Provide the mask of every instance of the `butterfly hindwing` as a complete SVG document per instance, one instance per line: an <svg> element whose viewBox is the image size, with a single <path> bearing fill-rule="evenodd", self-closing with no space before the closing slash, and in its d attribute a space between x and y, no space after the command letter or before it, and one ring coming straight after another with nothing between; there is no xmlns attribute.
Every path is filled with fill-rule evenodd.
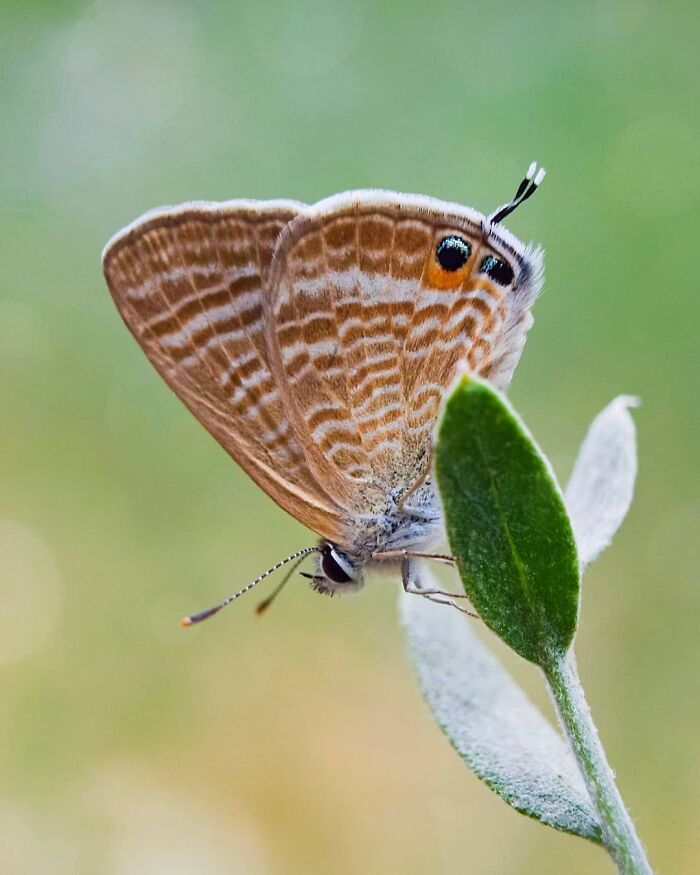
<svg viewBox="0 0 700 875"><path fill-rule="evenodd" d="M303 211L282 232L273 261L266 311L270 365L282 392L283 403L315 477L338 502L356 513L373 511L385 504L387 492L398 498L424 475L429 465L432 433L443 395L460 367L468 367L505 388L519 357L531 319L529 308L541 284L540 254L528 250L501 227L484 230L484 217L473 210L423 197L362 190L336 196ZM445 269L435 255L442 240L454 237L461 241L465 262ZM489 255L512 266L513 282L505 288L482 270Z"/></svg>

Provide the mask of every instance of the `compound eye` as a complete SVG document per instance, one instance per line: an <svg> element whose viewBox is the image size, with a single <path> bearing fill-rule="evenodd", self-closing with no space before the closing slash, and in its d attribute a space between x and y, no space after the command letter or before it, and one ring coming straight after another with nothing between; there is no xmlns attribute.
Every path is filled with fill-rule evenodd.
<svg viewBox="0 0 700 875"><path fill-rule="evenodd" d="M331 581L335 583L349 583L352 579L335 557L332 547L326 546L323 551L321 559L321 569L324 575Z"/></svg>
<svg viewBox="0 0 700 875"><path fill-rule="evenodd" d="M482 262L480 268L480 272L484 273L501 286L508 286L513 282L514 276L512 268L504 261L492 255L488 255Z"/></svg>
<svg viewBox="0 0 700 875"><path fill-rule="evenodd" d="M435 254L438 262L443 269L449 272L455 272L465 265L469 257L471 250L470 244L462 238L456 235L451 235L442 239L438 245Z"/></svg>

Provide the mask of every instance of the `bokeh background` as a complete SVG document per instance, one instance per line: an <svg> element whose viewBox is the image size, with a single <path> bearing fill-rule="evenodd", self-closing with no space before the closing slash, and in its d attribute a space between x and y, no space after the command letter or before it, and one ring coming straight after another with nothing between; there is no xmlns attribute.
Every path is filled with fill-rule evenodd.
<svg viewBox="0 0 700 875"><path fill-rule="evenodd" d="M294 197L309 202L346 188L378 186L426 193L489 210L508 197L533 157L550 170L541 192L507 222L519 236L545 243L548 282L510 395L565 480L590 418L617 393L639 393L640 472L635 504L615 544L586 578L578 646L581 674L619 782L658 872L697 873L700 854L700 684L698 630L698 238L700 227L699 5L655 0L386 3L310 0L283 3L1 0L0 13L0 844L4 874L246 873L611 873L601 850L516 815L468 772L431 720L411 674L396 617L397 584L379 582L355 599L324 600L298 581L263 620L253 616L254 596L198 630L180 631L178 617L213 602L311 538L256 488L166 389L123 326L102 281L98 255L108 236L149 207L191 199ZM535 671L498 649L538 702L550 709Z"/></svg>

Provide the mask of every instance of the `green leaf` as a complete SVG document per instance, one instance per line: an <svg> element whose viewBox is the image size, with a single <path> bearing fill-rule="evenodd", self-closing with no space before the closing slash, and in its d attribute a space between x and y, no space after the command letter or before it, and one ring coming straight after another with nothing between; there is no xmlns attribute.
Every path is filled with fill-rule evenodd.
<svg viewBox="0 0 700 875"><path fill-rule="evenodd" d="M552 656L568 650L576 630L579 605L580 573L574 538L564 501L548 462L506 399L488 384L466 376L461 378L448 398L437 431L435 464L449 541L466 592L484 622L521 656L544 667L550 664Z"/></svg>
<svg viewBox="0 0 700 875"><path fill-rule="evenodd" d="M497 659L477 637L475 622L424 599L402 593L400 604L401 618L407 634L410 652L423 694L436 721L458 753L480 779L516 810L552 827L569 832L599 843L601 839L601 827L579 770L567 743L531 702ZM428 587L438 585L423 575L422 583Z"/></svg>

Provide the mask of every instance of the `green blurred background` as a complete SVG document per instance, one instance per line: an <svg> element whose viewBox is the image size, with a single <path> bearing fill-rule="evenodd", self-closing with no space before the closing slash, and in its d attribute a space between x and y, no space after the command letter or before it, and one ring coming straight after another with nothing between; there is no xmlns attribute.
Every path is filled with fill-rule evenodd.
<svg viewBox="0 0 700 875"><path fill-rule="evenodd" d="M108 236L149 207L191 199L291 197L311 201L347 188L375 186L422 192L489 210L509 196L532 158L550 171L541 192L507 222L517 235L545 245L548 282L510 395L565 480L589 420L617 393L639 393L640 473L635 503L614 547L587 576L577 654L593 710L625 796L658 871L684 875L700 869L700 714L698 542L697 241L700 230L699 6L688 2L355 2L325 0L273 3L1 0L0 134L0 851L4 875L19 873L246 873L585 873L613 871L601 850L516 815L469 773L432 722L415 686L396 619L397 585L378 583L353 600L321 599L299 580L263 620L253 616L254 597L188 634L176 625L180 615L212 603L311 537L254 486L167 390L123 326L100 276L99 253ZM549 708L535 671L503 654L538 702Z"/></svg>

